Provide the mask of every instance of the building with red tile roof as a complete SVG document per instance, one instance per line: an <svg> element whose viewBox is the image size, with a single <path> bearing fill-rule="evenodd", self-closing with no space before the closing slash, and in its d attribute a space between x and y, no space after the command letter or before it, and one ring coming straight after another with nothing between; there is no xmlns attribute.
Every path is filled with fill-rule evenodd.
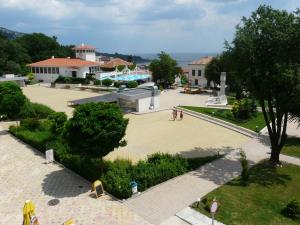
<svg viewBox="0 0 300 225"><path fill-rule="evenodd" d="M127 66L134 65L130 62L128 62L122 59L118 58L113 58L115 59L112 59L106 63L101 65L102 68L114 68L118 66Z"/></svg>

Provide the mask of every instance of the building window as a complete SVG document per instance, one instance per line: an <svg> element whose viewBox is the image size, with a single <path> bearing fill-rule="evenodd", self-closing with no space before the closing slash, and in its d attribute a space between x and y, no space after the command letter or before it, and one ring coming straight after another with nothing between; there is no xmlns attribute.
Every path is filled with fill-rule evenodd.
<svg viewBox="0 0 300 225"><path fill-rule="evenodd" d="M202 74L202 70L198 70L198 76L201 76Z"/></svg>
<svg viewBox="0 0 300 225"><path fill-rule="evenodd" d="M56 74L59 74L59 69L60 68L56 67Z"/></svg>
<svg viewBox="0 0 300 225"><path fill-rule="evenodd" d="M198 79L195 79L195 84L197 87L198 83Z"/></svg>
<svg viewBox="0 0 300 225"><path fill-rule="evenodd" d="M195 76L195 70L192 70L192 76Z"/></svg>
<svg viewBox="0 0 300 225"><path fill-rule="evenodd" d="M51 67L48 67L48 73L51 74Z"/></svg>
<svg viewBox="0 0 300 225"><path fill-rule="evenodd" d="M55 74L55 67L52 67L52 74Z"/></svg>
<svg viewBox="0 0 300 225"><path fill-rule="evenodd" d="M36 73L40 73L40 68L38 67L36 67Z"/></svg>
<svg viewBox="0 0 300 225"><path fill-rule="evenodd" d="M45 74L47 74L48 73L47 68L48 67L44 67L43 69Z"/></svg>
<svg viewBox="0 0 300 225"><path fill-rule="evenodd" d="M40 68L40 72L41 74L45 72L44 71L43 69L45 68L41 67Z"/></svg>

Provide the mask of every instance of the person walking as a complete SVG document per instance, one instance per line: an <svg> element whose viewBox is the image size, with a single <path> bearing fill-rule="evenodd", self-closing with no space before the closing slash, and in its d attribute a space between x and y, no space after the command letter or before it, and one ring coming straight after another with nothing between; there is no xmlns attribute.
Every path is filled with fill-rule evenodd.
<svg viewBox="0 0 300 225"><path fill-rule="evenodd" d="M173 121L175 121L175 116L176 118L175 113L176 115L175 109L173 109L172 114Z"/></svg>
<svg viewBox="0 0 300 225"><path fill-rule="evenodd" d="M177 118L177 111L178 110L174 109L174 122Z"/></svg>
<svg viewBox="0 0 300 225"><path fill-rule="evenodd" d="M180 114L180 120L184 119L183 118L183 111L181 109Z"/></svg>

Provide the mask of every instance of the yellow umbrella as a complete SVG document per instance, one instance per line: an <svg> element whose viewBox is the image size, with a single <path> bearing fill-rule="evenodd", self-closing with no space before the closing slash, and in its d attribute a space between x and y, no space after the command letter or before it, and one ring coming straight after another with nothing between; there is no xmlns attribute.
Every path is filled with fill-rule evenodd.
<svg viewBox="0 0 300 225"><path fill-rule="evenodd" d="M70 219L64 223L62 224L65 225L75 225L73 220L71 219Z"/></svg>
<svg viewBox="0 0 300 225"><path fill-rule="evenodd" d="M35 207L33 203L29 200L26 200L23 208L23 225L31 225L33 221L34 221L33 225L34 224L38 225L38 222L35 216Z"/></svg>

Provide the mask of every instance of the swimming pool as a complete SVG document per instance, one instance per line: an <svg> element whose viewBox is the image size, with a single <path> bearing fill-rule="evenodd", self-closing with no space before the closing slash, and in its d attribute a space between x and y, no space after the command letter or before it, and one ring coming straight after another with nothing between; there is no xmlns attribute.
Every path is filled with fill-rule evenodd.
<svg viewBox="0 0 300 225"><path fill-rule="evenodd" d="M119 75L107 77L106 77L101 80L106 79L110 79L116 81L131 81L142 80L146 80L150 78L150 75L148 74L127 74L123 75L124 74L120 75Z"/></svg>

